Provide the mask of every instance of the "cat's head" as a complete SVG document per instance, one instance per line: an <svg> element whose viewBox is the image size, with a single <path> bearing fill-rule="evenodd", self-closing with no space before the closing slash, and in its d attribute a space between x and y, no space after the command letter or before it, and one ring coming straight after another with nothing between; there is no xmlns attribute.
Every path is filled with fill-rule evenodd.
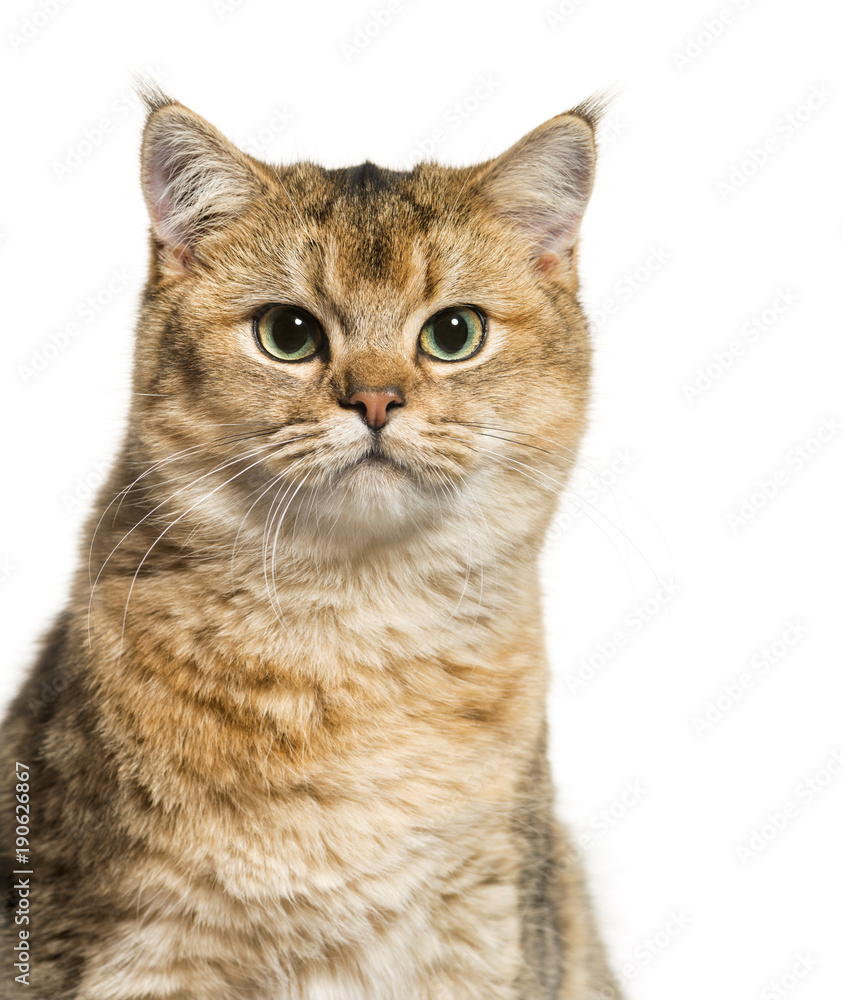
<svg viewBox="0 0 843 1000"><path fill-rule="evenodd" d="M161 462L167 479L193 475L190 486L167 502L188 520L286 531L288 526L338 544L369 544L474 511L532 537L545 527L583 429L591 358L586 325L577 297L576 249L579 226L592 187L598 106L589 103L542 124L498 157L464 169L423 162L407 173L369 164L333 171L308 162L270 166L240 151L197 114L156 92L146 93L149 112L142 147L142 184L152 223L151 269L138 330L133 421L136 451L145 463Z"/></svg>

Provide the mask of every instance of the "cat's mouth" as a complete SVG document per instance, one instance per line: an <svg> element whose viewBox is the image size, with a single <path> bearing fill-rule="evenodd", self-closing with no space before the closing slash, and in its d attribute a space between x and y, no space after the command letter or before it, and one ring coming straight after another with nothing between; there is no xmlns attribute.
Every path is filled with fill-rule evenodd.
<svg viewBox="0 0 843 1000"><path fill-rule="evenodd" d="M372 445L345 468L345 473L371 473L375 475L388 475L396 473L404 475L410 474L410 470L399 461L386 454L384 450L376 445Z"/></svg>
<svg viewBox="0 0 843 1000"><path fill-rule="evenodd" d="M368 467L375 468L384 467L401 468L398 462L388 456L378 449L370 448L365 452L353 463L352 467Z"/></svg>

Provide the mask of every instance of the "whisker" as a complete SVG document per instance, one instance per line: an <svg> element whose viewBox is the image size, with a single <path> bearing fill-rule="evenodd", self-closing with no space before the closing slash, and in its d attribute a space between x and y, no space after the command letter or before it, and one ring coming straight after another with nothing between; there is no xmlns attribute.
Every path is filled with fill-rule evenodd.
<svg viewBox="0 0 843 1000"><path fill-rule="evenodd" d="M199 451L205 451L219 444L234 443L277 430L273 427L263 431L254 432L244 435L227 435L204 444L189 447L153 464L143 472L131 483L118 492L111 500L102 513L93 532L89 549L88 564L88 570L89 584L92 584L92 573L91 562L93 549L100 526L108 511L115 502L119 501L112 522L114 524L123 499L143 478L165 465L177 460L185 455Z"/></svg>
<svg viewBox="0 0 843 1000"><path fill-rule="evenodd" d="M286 624L283 620L283 611L280 606L277 596L276 555L276 548L279 535L284 518L293 500L307 479L309 473L305 473L305 475L292 494L279 518L275 532L273 542L271 565L272 587L269 593L271 604L276 611L276 616L281 624L286 628ZM264 566L265 578L266 576L266 562ZM269 583L267 579L267 587Z"/></svg>
<svg viewBox="0 0 843 1000"><path fill-rule="evenodd" d="M484 427L506 434L516 434L520 436L530 436L552 443L555 447L568 453L571 457L571 465L582 467L596 479L605 484L612 496L619 520L623 523L624 519L622 510L616 495L620 493L642 512L653 526L663 543L673 569L673 563L670 547L659 524L647 508L630 493L615 483L606 482L600 472L577 452L561 442L547 435L541 435L534 432L519 431L511 428L504 428L480 422L460 421L445 418L441 421L471 427ZM623 527L619 528L606 518L612 526L619 530L628 544L630 540ZM588 503L578 495L572 486L568 485L566 489L578 497L582 502ZM525 442L512 441L509 443L538 448ZM605 517L594 505L590 505L596 512Z"/></svg>
<svg viewBox="0 0 843 1000"><path fill-rule="evenodd" d="M476 422L450 420L443 417L443 422L451 423L464 426L485 428L498 431L503 434L512 434L537 438L550 442L558 449L565 451L571 456L574 463L581 466L597 478L601 478L600 473L589 462L582 458L580 453L558 440L545 435L540 435L533 432L518 431L512 428L499 427L494 425ZM607 483L608 488L624 493L632 502L637 504L647 515L651 516L634 498L620 487ZM503 438L511 443L541 450L546 450L525 442L516 441L509 438ZM555 452L547 450L548 455Z"/></svg>
<svg viewBox="0 0 843 1000"><path fill-rule="evenodd" d="M297 435L295 438L280 442L270 442L251 452L228 461L204 474L173 493L151 509L124 534L105 559L95 579L92 584L88 607L88 640L89 648L93 648L91 640L91 614L96 588L108 562L130 535L145 521L164 505L170 502L177 496L197 483L239 462L244 461L259 454L266 455L269 451L282 447L283 445L299 438ZM260 463L260 459L243 472L247 471ZM138 480L151 471L151 469L145 472Z"/></svg>
<svg viewBox="0 0 843 1000"><path fill-rule="evenodd" d="M494 619L499 605L497 550L486 518L482 508L482 504L478 503L469 482L465 481L464 487L474 501L474 509L482 520L485 532L493 562L495 588L494 593L494 603L490 612L490 618ZM475 627L481 610L485 575L482 561L480 562L481 580L480 597L478 603L478 608L474 621ZM477 655L482 652L492 632L487 629L484 634L484 638ZM465 509L466 507L465 500L461 497Z"/></svg>
<svg viewBox="0 0 843 1000"><path fill-rule="evenodd" d="M499 434L492 434L487 431L477 431L477 433L481 435L510 443L520 447L528 447L552 456L555 453L548 449L542 448L536 445L533 445L527 442L515 441L508 437L502 436Z"/></svg>
<svg viewBox="0 0 843 1000"><path fill-rule="evenodd" d="M236 479L261 463L265 457L265 453L253 463L236 473L224 482L216 487L194 504L180 514L175 520L171 521L150 546L138 565L133 576L129 589L123 616L121 634L120 655L122 655L123 642L125 634L125 628L129 605L135 583L142 567L150 554L159 541L182 519L212 496L228 485ZM259 449L248 456L242 457L226 464L220 468L206 474L194 482L198 482L205 478L246 458L265 451L269 447L276 447L272 444Z"/></svg>
<svg viewBox="0 0 843 1000"><path fill-rule="evenodd" d="M265 523L262 538L262 559L263 571L267 595L271 607L276 618L286 629L287 625L284 619L283 610L278 603L273 601L273 592L270 586L268 570L269 558L269 534L272 529L272 523L285 498L295 486L297 480L293 479L280 494L276 493L271 502Z"/></svg>
<svg viewBox="0 0 843 1000"><path fill-rule="evenodd" d="M337 505L337 512L326 539L326 545L330 542L337 525L341 517L344 503L348 496L350 485L349 481L347 477L343 484L343 493L342 500Z"/></svg>
<svg viewBox="0 0 843 1000"><path fill-rule="evenodd" d="M296 462L289 466L281 473L272 479L269 484L262 490L257 498L251 505L241 521L232 546L232 554L230 566L230 573L233 586L234 580L234 561L238 542L243 526L254 508L265 495L295 468L303 462L307 456L313 452L308 452ZM258 490L257 489L248 494L246 499Z"/></svg>
<svg viewBox="0 0 843 1000"><path fill-rule="evenodd" d="M473 542L470 529L470 521L464 512L466 523L466 532L469 542L469 549L462 589L456 604L449 615L427 642L427 647L432 648L435 641L453 619L457 613L468 588L472 568ZM475 624L477 619L477 614L475 617Z"/></svg>
<svg viewBox="0 0 843 1000"><path fill-rule="evenodd" d="M596 526L600 527L587 511L570 498L568 487L564 484L540 470L520 462L508 456L503 456L490 452L484 452L479 449L471 449L478 453L495 459L522 473L527 478L559 495L565 493L568 501L583 512ZM591 507L597 515L603 518L616 530L623 536L627 544L631 546L640 557L651 573L656 581L660 582L653 566L637 545L603 513L582 498L577 495L577 499ZM554 485L550 486L545 483L525 473L522 469L527 469ZM620 556L620 550L609 534L601 528L603 532ZM635 583L630 574L630 580L637 599L640 599ZM624 562L625 567L629 576L628 568Z"/></svg>

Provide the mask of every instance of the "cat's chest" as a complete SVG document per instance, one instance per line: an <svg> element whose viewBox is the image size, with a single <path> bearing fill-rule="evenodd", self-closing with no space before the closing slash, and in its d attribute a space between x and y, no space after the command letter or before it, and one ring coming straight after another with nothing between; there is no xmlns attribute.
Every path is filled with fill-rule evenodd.
<svg viewBox="0 0 843 1000"><path fill-rule="evenodd" d="M507 803L518 748L531 740L530 717L540 690L524 678L536 660L514 636L507 647L490 640L482 658L472 649L419 648L389 620L366 636L329 608L320 628L312 616L287 630L277 628L256 640L254 625L229 638L219 617L216 630L199 641L184 633L169 642L166 652L131 665L108 681L115 728L123 743L128 706L132 729L122 748L131 752L136 773L168 819L159 829L163 847L173 847L173 837L195 849L197 871L212 866L215 880L239 896L260 895L263 886L282 894L297 893L305 882L337 887L339 877L380 864L405 868L410 854L430 852L431 837L482 804Z"/></svg>
<svg viewBox="0 0 843 1000"><path fill-rule="evenodd" d="M244 782L240 794L184 815L159 846L154 870L136 872L139 897L172 914L181 914L185 946L200 954L208 948L231 981L246 955L255 977L241 995L271 1000L327 996L340 1000L393 1000L406 996L450 996L426 993L440 965L482 962L488 967L501 963L499 982L506 983L516 950L517 890L510 818L516 778L511 748L441 746L434 746L430 720L415 725L408 717L405 733L392 732L393 741L371 738L313 762L302 781L283 789ZM147 946L133 938L138 922L125 929L133 948ZM469 957L451 954L457 941ZM479 937L466 948L460 935L474 936Z"/></svg>
<svg viewBox="0 0 843 1000"><path fill-rule="evenodd" d="M233 596L195 575L188 587L152 579L135 584L133 616L125 632L115 628L115 658L105 661L101 683L114 713L113 731L120 738L128 718L134 730L132 750L156 798L187 802L205 787L224 797L232 794L282 796L292 809L342 801L340 789L363 800L424 777L429 795L450 782L460 762L482 758L523 731L518 709L524 697L533 700L535 667L542 657L537 628L523 615L517 626L480 604L471 581L463 578L451 593L412 580L399 591L373 585L364 595L345 585L322 593L297 592L272 605L261 592L243 588Z"/></svg>
<svg viewBox="0 0 843 1000"><path fill-rule="evenodd" d="M504 964L498 981L507 983L517 908L517 875L513 873L512 810L525 751L538 732L543 685L533 680L537 660L526 616L519 631L489 627L458 591L439 602L450 614L430 619L393 599L380 612L362 602L315 601L297 612L290 601L283 621L235 601L183 593L167 608L151 582L140 587L128 636L142 657L102 676L105 722L122 741L120 749L159 810L138 817L152 862L139 864L123 892L133 901L131 919L114 934L114 953L147 955L157 941L136 938L162 914L174 916L187 952L213 955L226 983L235 982L246 962L255 975L239 996L269 1000L322 996L345 1000L386 1000L419 995L469 927L490 928L468 950L470 963ZM400 985L386 970L402 969ZM138 922L138 899L148 918Z"/></svg>
<svg viewBox="0 0 843 1000"><path fill-rule="evenodd" d="M250 711L254 729L239 732L239 743L199 727L191 748L197 768L205 757L206 775L171 775L178 785L183 831L194 850L196 870L212 870L214 882L237 897L254 899L264 905L269 898L324 897L330 907L348 886L375 873L389 873L391 898L401 900L404 886L417 885L446 869L453 854L447 844L510 805L517 776L519 749L528 739L508 735L507 719L518 710L518 704L503 704L491 691L479 692L484 681L455 680L427 664L415 684L430 687L438 681L443 689L424 692L384 678L366 685L358 683L316 694L306 687L282 694L283 708L272 718L272 696L264 695L260 724Z"/></svg>

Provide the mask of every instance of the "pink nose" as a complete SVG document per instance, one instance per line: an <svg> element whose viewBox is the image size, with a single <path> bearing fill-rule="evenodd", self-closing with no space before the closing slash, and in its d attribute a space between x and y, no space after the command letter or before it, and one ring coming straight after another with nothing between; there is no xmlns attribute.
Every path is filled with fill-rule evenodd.
<svg viewBox="0 0 843 1000"><path fill-rule="evenodd" d="M348 399L347 405L357 408L369 426L376 430L384 426L389 418L389 409L405 404L402 395L397 391L390 389L384 390L362 390L354 392Z"/></svg>

